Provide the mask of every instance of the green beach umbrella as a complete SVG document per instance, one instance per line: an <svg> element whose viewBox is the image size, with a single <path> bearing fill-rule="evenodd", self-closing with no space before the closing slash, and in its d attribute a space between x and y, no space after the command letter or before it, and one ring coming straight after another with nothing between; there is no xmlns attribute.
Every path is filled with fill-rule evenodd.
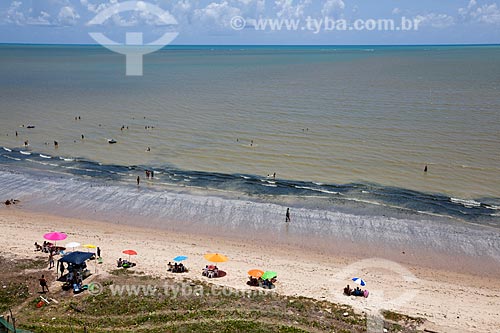
<svg viewBox="0 0 500 333"><path fill-rule="evenodd" d="M264 280L270 280L276 277L277 277L277 273L273 271L267 271L260 277Z"/></svg>

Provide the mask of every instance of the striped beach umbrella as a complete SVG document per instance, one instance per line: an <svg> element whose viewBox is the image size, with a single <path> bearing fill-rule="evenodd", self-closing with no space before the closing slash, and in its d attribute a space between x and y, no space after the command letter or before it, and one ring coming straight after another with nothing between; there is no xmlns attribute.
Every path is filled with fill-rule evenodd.
<svg viewBox="0 0 500 333"><path fill-rule="evenodd" d="M362 286L365 286L366 284L366 282L362 279L357 277L353 277L352 280L353 282L358 284Z"/></svg>

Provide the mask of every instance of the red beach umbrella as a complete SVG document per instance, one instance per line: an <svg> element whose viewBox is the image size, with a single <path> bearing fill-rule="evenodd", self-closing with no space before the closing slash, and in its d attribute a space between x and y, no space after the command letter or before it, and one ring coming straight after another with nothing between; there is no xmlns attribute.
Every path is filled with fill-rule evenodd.
<svg viewBox="0 0 500 333"><path fill-rule="evenodd" d="M137 252L134 250L129 250L131 249L122 251L122 253L129 255L129 262L130 260L130 256L133 255L137 255Z"/></svg>

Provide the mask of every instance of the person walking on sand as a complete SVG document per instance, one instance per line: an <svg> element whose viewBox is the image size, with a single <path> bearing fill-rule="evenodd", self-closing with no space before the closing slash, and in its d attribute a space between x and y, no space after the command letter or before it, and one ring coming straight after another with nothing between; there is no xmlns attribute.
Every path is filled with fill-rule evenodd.
<svg viewBox="0 0 500 333"><path fill-rule="evenodd" d="M291 221L290 218L290 209L288 208L287 207L286 216L285 222L289 222Z"/></svg>
<svg viewBox="0 0 500 333"><path fill-rule="evenodd" d="M101 256L101 251L100 247L97 247L97 257L100 258Z"/></svg>
<svg viewBox="0 0 500 333"><path fill-rule="evenodd" d="M46 288L48 293L49 292L49 288L48 288L46 279L45 278L43 274L39 280L39 283L42 289L42 293L45 293L45 290Z"/></svg>
<svg viewBox="0 0 500 333"><path fill-rule="evenodd" d="M49 254L49 260L48 258L49 264L49 269L52 269L54 266L54 260L53 253L51 250Z"/></svg>
<svg viewBox="0 0 500 333"><path fill-rule="evenodd" d="M140 183L140 176L137 176L137 185L141 184Z"/></svg>

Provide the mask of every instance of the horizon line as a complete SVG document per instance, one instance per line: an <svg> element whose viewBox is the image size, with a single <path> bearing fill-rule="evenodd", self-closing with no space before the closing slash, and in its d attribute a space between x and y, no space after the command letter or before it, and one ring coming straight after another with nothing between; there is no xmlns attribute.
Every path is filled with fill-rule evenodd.
<svg viewBox="0 0 500 333"><path fill-rule="evenodd" d="M500 43L445 43L441 44L172 44L166 45L162 48L169 47L246 47L265 47L263 46L272 47L369 47L405 47L428 46L500 46ZM101 44L95 43L35 43L13 42L0 42L0 46L5 45L43 46L102 46Z"/></svg>

